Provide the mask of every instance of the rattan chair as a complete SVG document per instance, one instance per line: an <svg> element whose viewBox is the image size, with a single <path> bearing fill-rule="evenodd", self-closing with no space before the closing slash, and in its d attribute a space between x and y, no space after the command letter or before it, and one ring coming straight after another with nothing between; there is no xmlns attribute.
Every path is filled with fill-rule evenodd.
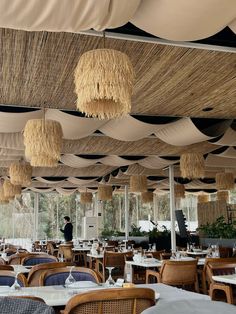
<svg viewBox="0 0 236 314"><path fill-rule="evenodd" d="M29 286L33 287L41 285L39 280L42 273L46 270L58 268L69 266L72 266L73 264L74 263L60 262L51 263L45 263L36 265L32 267L28 275L27 280Z"/></svg>
<svg viewBox="0 0 236 314"><path fill-rule="evenodd" d="M209 296L210 294L212 300L223 301L227 300L227 303L234 304L234 291L236 295L236 289L233 289L232 285L221 283L215 282L212 277L212 276L219 275L226 275L235 274L236 261L235 263L229 263L224 262L219 263L215 262L209 262L207 266L206 272L209 279L210 279L210 283Z"/></svg>
<svg viewBox="0 0 236 314"><path fill-rule="evenodd" d="M0 270L3 270L14 271L14 270L13 266L9 265L0 265Z"/></svg>
<svg viewBox="0 0 236 314"><path fill-rule="evenodd" d="M48 241L47 244L47 248L48 254L52 255L57 257L58 255L58 248L56 248L54 247L55 243L51 241L52 242Z"/></svg>
<svg viewBox="0 0 236 314"><path fill-rule="evenodd" d="M43 263L54 263L58 261L58 260L55 256L44 254L46 255L39 254L34 255L26 256L26 257L22 259L22 265L27 266L32 266L37 265Z"/></svg>
<svg viewBox="0 0 236 314"><path fill-rule="evenodd" d="M6 261L2 258L0 256L0 265L5 265L6 263Z"/></svg>
<svg viewBox="0 0 236 314"><path fill-rule="evenodd" d="M107 313L132 314L138 314L142 312L146 309L154 305L155 305L155 294L153 290L148 288L119 288L115 289L103 289L101 294L96 291L93 291L80 294L73 297L67 303L64 311L61 312L64 314L87 314L100 313L98 314Z"/></svg>
<svg viewBox="0 0 236 314"><path fill-rule="evenodd" d="M70 267L61 267L63 268L59 268L46 270L41 274L39 281L40 286L41 286L61 285L65 284L65 280L69 275L70 271ZM99 284L100 280L98 274L94 271L88 268L80 267L74 267L72 273L72 274L76 281L92 281Z"/></svg>
<svg viewBox="0 0 236 314"><path fill-rule="evenodd" d="M153 276L157 279L158 283L163 283L168 285L180 287L185 288L190 288L194 287L195 292L199 292L198 280L197 275L197 260L185 261L181 261L167 260L162 262L163 263L159 272L151 270L146 270L146 283L149 283L149 279Z"/></svg>
<svg viewBox="0 0 236 314"><path fill-rule="evenodd" d="M4 270L0 270L0 286L12 286L15 280L15 272L13 271ZM17 280L19 284L21 287L25 287L28 286L26 278L22 273L19 273L17 277Z"/></svg>

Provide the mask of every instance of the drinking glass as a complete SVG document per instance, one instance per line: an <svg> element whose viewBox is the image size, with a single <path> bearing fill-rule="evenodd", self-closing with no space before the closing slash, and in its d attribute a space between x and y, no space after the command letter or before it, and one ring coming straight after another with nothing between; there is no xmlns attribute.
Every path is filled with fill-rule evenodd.
<svg viewBox="0 0 236 314"><path fill-rule="evenodd" d="M106 279L105 285L108 287L114 286L115 282L112 277L111 275L112 271L114 268L115 267L106 267L107 270L108 268L109 274L107 281Z"/></svg>
<svg viewBox="0 0 236 314"><path fill-rule="evenodd" d="M20 290L21 288L21 287L17 280L19 272L16 272L15 275L15 279L13 285L9 288L12 290Z"/></svg>
<svg viewBox="0 0 236 314"><path fill-rule="evenodd" d="M152 244L150 243L149 243L149 250L150 252L152 248Z"/></svg>
<svg viewBox="0 0 236 314"><path fill-rule="evenodd" d="M72 284L74 284L76 281L72 274L72 271L74 267L73 265L71 268L70 266L70 271L69 275L66 279L65 282L65 286L68 287Z"/></svg>

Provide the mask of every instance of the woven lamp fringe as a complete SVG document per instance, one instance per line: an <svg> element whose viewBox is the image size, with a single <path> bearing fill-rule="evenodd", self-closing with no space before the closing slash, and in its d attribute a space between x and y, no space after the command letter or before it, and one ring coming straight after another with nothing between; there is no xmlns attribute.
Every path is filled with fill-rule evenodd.
<svg viewBox="0 0 236 314"><path fill-rule="evenodd" d="M185 186L181 184L176 184L174 187L175 197L178 198L185 198Z"/></svg>
<svg viewBox="0 0 236 314"><path fill-rule="evenodd" d="M25 155L30 161L31 166L38 167L56 167L60 158L60 155L62 147L62 139L63 135L62 128L59 122L53 120L34 119L27 121L24 131L24 135Z"/></svg>
<svg viewBox="0 0 236 314"><path fill-rule="evenodd" d="M11 184L10 180L5 180L3 184L3 188L4 194L6 198L11 200L14 199L15 196L17 196L21 195L21 186L17 185L15 185Z"/></svg>
<svg viewBox="0 0 236 314"><path fill-rule="evenodd" d="M209 195L207 194L200 194L202 195L198 195L197 200L198 198L198 203L204 203L209 202Z"/></svg>
<svg viewBox="0 0 236 314"><path fill-rule="evenodd" d="M112 193L113 191L112 186L108 185L99 185L98 188L98 200L105 201L113 200L112 199Z"/></svg>
<svg viewBox="0 0 236 314"><path fill-rule="evenodd" d="M141 202L144 204L148 203L152 203L153 201L153 192L147 191L146 192L142 192L141 195Z"/></svg>
<svg viewBox="0 0 236 314"><path fill-rule="evenodd" d="M7 198L6 197L4 193L4 190L2 185L0 188L0 204L8 204L9 203L9 199Z"/></svg>
<svg viewBox="0 0 236 314"><path fill-rule="evenodd" d="M25 162L16 162L11 164L9 169L10 181L13 185L16 185L27 186L31 184L32 168L30 164Z"/></svg>
<svg viewBox="0 0 236 314"><path fill-rule="evenodd" d="M204 171L205 167L204 158L202 154L198 153L185 153L181 155L180 162L180 166L181 176L184 178L192 179L197 178L203 178L204 176Z"/></svg>
<svg viewBox="0 0 236 314"><path fill-rule="evenodd" d="M229 203L229 191L217 191L217 200L220 201L226 201L226 203Z"/></svg>
<svg viewBox="0 0 236 314"><path fill-rule="evenodd" d="M75 91L77 95L77 109L89 116L101 119L105 119L118 118L128 114L131 110L131 99L134 77L134 72L133 67L127 55L119 51L111 49L97 49L86 52L82 55L75 70L74 80L75 84Z"/></svg>
<svg viewBox="0 0 236 314"><path fill-rule="evenodd" d="M234 177L233 173L227 172L216 173L216 188L219 190L230 190L234 189L234 185L235 185L234 181Z"/></svg>
<svg viewBox="0 0 236 314"><path fill-rule="evenodd" d="M146 192L147 190L147 177L142 175L133 175L131 176L130 177L130 192Z"/></svg>
<svg viewBox="0 0 236 314"><path fill-rule="evenodd" d="M93 195L91 192L81 192L80 195L80 203L83 204L90 204L92 203Z"/></svg>

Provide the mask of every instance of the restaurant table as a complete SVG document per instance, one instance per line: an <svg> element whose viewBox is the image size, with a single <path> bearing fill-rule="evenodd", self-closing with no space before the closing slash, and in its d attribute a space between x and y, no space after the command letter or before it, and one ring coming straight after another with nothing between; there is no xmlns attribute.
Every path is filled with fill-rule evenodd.
<svg viewBox="0 0 236 314"><path fill-rule="evenodd" d="M89 252L91 249L91 247L75 247L71 249L73 250L71 251L85 252Z"/></svg>
<svg viewBox="0 0 236 314"><path fill-rule="evenodd" d="M228 275L222 275L212 276L212 278L214 281L230 284L236 285L236 274L232 274Z"/></svg>
<svg viewBox="0 0 236 314"><path fill-rule="evenodd" d="M87 256L89 259L89 268L92 269L93 260L95 260L96 265L95 266L96 271L98 267L97 264L97 260L99 260L103 259L104 255L105 254L96 254L88 253Z"/></svg>
<svg viewBox="0 0 236 314"><path fill-rule="evenodd" d="M186 255L197 257L202 256L206 256L209 252L207 250L204 250L200 251L180 251L180 254L188 254Z"/></svg>
<svg viewBox="0 0 236 314"><path fill-rule="evenodd" d="M139 262L135 261L126 261L125 274L126 272L126 278L129 278L129 282L133 282L133 267L136 266L142 267L147 269L152 268L157 268L161 267L163 260L159 260L152 258L147 258L142 261ZM194 258L188 257L182 257L179 259L172 259L175 261L189 261L194 260ZM198 266L203 266L205 262L205 258L202 258L198 259Z"/></svg>
<svg viewBox="0 0 236 314"><path fill-rule="evenodd" d="M225 303L206 300L198 300L190 299L188 300L182 300L168 301L163 303L159 302L154 306L147 309L142 312L142 314L197 314L223 314L221 313L228 314L236 314L236 306Z"/></svg>
<svg viewBox="0 0 236 314"><path fill-rule="evenodd" d="M29 273L32 267L33 266L24 267L26 266L20 265L11 265L14 269L15 272L22 273Z"/></svg>
<svg viewBox="0 0 236 314"><path fill-rule="evenodd" d="M17 296L26 295L35 296L43 299L47 305L54 306L64 306L73 295L89 291L107 289L106 284L101 284L96 287L87 288L66 288L63 286L51 286L29 287L24 287L18 291L11 290L10 287L0 287L0 296ZM209 296L204 295L191 292L180 289L162 284L144 284L140 285L136 285L136 287L144 287L153 289L158 297L160 303L171 300L173 301L180 300L186 300L195 299L200 301L203 300L210 300Z"/></svg>

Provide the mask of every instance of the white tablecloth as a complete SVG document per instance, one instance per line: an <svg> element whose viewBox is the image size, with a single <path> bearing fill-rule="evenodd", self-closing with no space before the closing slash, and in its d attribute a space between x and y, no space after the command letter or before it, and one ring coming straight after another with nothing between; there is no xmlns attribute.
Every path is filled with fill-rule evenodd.
<svg viewBox="0 0 236 314"><path fill-rule="evenodd" d="M221 302L210 301L204 300L182 300L178 301L172 302L171 301L163 303L162 304L158 302L156 306L149 308L142 312L142 314L235 314L236 312L236 306Z"/></svg>

